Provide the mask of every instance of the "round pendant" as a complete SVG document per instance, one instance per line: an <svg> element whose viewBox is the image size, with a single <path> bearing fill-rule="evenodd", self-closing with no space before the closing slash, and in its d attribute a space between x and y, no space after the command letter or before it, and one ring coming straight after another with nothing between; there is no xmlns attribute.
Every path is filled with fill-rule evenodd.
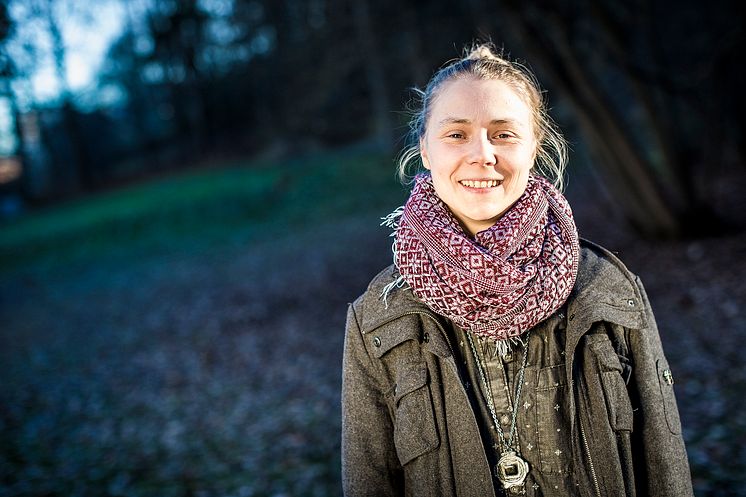
<svg viewBox="0 0 746 497"><path fill-rule="evenodd" d="M513 451L507 451L499 459L496 466L498 479L506 490L523 485L528 474L529 468L528 463L519 456Z"/></svg>

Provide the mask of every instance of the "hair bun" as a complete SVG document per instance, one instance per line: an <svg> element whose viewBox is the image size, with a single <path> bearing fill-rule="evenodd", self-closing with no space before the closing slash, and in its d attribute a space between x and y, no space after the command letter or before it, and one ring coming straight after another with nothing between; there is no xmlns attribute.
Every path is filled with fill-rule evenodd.
<svg viewBox="0 0 746 497"><path fill-rule="evenodd" d="M510 64L507 60L496 54L496 50L493 44L489 43L482 43L484 44L474 45L469 49L468 53L464 59L469 60L489 60L505 64Z"/></svg>

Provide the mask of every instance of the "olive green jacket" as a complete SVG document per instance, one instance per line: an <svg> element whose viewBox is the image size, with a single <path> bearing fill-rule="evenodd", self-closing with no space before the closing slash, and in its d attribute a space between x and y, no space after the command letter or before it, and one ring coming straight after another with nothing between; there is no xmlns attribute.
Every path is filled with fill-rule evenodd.
<svg viewBox="0 0 746 497"><path fill-rule="evenodd" d="M386 306L380 297L383 287L397 275L391 266L374 278L366 292L349 307L343 362L342 417L342 477L345 496L439 496L482 497L495 495L493 482L475 411L466 390L470 387L457 363L445 319L433 313L406 288L390 292ZM628 271L618 259L604 249L583 240L578 278L572 293L556 321L564 327L564 374L568 388L564 407L570 414L570 471L579 497L619 496L692 497L691 479L670 373L647 297L639 279ZM538 490L526 485L528 496L550 496L551 489Z"/></svg>

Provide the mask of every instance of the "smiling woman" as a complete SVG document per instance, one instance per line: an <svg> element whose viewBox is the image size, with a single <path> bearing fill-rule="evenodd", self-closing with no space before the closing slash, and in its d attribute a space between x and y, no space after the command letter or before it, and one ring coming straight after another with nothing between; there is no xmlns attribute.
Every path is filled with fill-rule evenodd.
<svg viewBox="0 0 746 497"><path fill-rule="evenodd" d="M376 276L365 293L350 306L345 340L342 404L342 477L346 496L463 496L526 495L538 497L653 495L660 497L692 496L691 480L672 386L673 382L646 294L638 278L607 250L579 238L571 208L559 189L566 160L564 139L547 115L538 85L525 68L494 54L490 46L483 45L437 72L421 95L421 106L411 124L414 144L401 155L400 173L403 177L409 165L420 160L425 171L416 175L407 203L385 219L394 230L394 264Z"/></svg>
<svg viewBox="0 0 746 497"><path fill-rule="evenodd" d="M420 142L421 154L424 167L430 170L435 191L468 232L473 235L493 225L497 220L525 191L536 154L537 142L534 134L530 108L512 88L500 80L461 79L446 83L441 89L439 103L432 108L430 120L436 124L428 127Z"/></svg>

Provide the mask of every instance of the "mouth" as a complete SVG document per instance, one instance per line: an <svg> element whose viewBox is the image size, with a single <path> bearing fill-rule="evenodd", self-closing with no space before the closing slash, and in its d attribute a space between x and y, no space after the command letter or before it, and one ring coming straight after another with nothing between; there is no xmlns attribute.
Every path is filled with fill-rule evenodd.
<svg viewBox="0 0 746 497"><path fill-rule="evenodd" d="M468 188L479 189L487 189L494 188L502 184L504 180L460 180L459 184Z"/></svg>

